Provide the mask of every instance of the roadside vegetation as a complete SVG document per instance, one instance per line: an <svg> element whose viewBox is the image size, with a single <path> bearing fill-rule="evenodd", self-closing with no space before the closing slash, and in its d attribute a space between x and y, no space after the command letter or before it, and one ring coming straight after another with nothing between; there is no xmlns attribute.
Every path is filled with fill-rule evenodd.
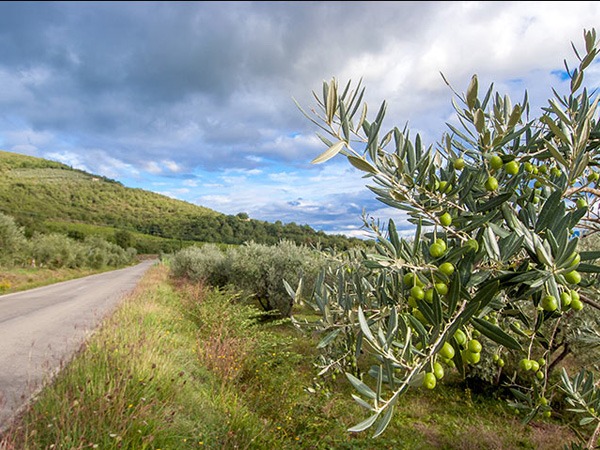
<svg viewBox="0 0 600 450"><path fill-rule="evenodd" d="M8 293L87 275L128 265L136 261L137 251L131 247L125 248L105 240L98 236L89 236L80 241L59 233L41 234L37 233L28 238L23 228L17 225L13 217L0 213L0 290L0 294Z"/></svg>
<svg viewBox="0 0 600 450"><path fill-rule="evenodd" d="M361 409L350 397L351 387L343 377L316 377L318 336L300 330L292 325L290 319L268 320L254 301L231 289L219 289L173 276L168 266L160 264L150 269L137 288L72 361L39 396L31 408L1 438L5 450L40 449L234 449L296 448L315 449L424 449L428 448L493 449L557 449L574 436L565 425L556 419L539 422L533 427L523 426L499 397L474 390L457 377L449 377L446 389L434 391L416 389L406 397L386 436L376 441L366 434L348 434L347 429L355 420Z"/></svg>
<svg viewBox="0 0 600 450"><path fill-rule="evenodd" d="M284 283L298 285L301 279L309 286L315 284L318 274L326 267L327 259L323 254L306 246L299 246L289 241L282 241L276 245L270 246L251 242L241 246L229 247L224 250L215 245L208 244L201 247L193 246L176 253L172 261L172 269L174 276L220 288L232 286L241 291L245 296L253 298L258 306L275 317L288 317L292 314L293 302Z"/></svg>

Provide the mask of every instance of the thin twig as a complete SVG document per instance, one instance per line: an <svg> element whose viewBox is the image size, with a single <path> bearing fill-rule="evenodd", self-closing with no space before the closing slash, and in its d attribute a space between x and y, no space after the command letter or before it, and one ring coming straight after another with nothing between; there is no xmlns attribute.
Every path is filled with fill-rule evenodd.
<svg viewBox="0 0 600 450"><path fill-rule="evenodd" d="M599 422L594 432L590 438L585 449L592 450L596 449L596 444L600 435L600 422Z"/></svg>
<svg viewBox="0 0 600 450"><path fill-rule="evenodd" d="M584 295L580 295L581 300L584 302L597 309L600 310L600 303L597 302Z"/></svg>

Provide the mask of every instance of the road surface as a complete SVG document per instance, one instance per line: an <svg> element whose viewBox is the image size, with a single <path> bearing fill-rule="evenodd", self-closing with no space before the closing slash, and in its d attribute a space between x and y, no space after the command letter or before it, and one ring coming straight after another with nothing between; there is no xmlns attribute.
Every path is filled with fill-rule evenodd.
<svg viewBox="0 0 600 450"><path fill-rule="evenodd" d="M0 432L4 431L15 416L59 369L68 362L106 315L112 311L123 297L135 287L142 276L155 262L150 260L131 267L59 283L26 291L0 296Z"/></svg>

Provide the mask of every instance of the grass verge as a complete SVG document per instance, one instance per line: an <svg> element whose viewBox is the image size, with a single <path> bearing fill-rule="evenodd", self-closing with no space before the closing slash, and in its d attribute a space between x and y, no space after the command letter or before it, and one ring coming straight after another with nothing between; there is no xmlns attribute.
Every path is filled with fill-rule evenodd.
<svg viewBox="0 0 600 450"><path fill-rule="evenodd" d="M26 290L86 276L110 270L114 270L114 268L106 268L101 270L93 269L78 269L62 268L58 269L40 268L2 268L2 273L0 276L0 295Z"/></svg>
<svg viewBox="0 0 600 450"><path fill-rule="evenodd" d="M159 265L150 270L134 292L91 339L87 345L39 396L30 409L4 434L0 447L9 450L34 449L167 449L180 450L206 448L215 449L560 449L573 437L566 428L553 421L524 426L495 398L470 392L457 382L432 391L414 390L404 397L391 424L383 436L373 441L370 433L348 434L347 428L366 418L365 412L349 397L352 390L345 379L323 381L315 377L316 339L299 333L286 322L264 321L257 310L232 293L169 280L167 267Z"/></svg>

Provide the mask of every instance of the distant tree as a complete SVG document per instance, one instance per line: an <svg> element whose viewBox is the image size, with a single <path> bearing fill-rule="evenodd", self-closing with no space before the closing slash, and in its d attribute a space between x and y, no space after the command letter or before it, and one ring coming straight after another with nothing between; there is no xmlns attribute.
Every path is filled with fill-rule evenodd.
<svg viewBox="0 0 600 450"><path fill-rule="evenodd" d="M115 243L124 249L128 248L133 247L133 237L132 233L126 230L117 230L114 235Z"/></svg>
<svg viewBox="0 0 600 450"><path fill-rule="evenodd" d="M162 228L160 224L152 223L154 224L150 224L149 228L148 233L149 234L157 236L162 236L163 233Z"/></svg>
<svg viewBox="0 0 600 450"><path fill-rule="evenodd" d="M0 263L5 264L12 264L17 258L25 243L25 237L23 229L17 225L14 219L10 216L0 213Z"/></svg>
<svg viewBox="0 0 600 450"><path fill-rule="evenodd" d="M67 232L67 236L72 239L79 241L83 241L85 238L85 233L79 230L70 230Z"/></svg>

